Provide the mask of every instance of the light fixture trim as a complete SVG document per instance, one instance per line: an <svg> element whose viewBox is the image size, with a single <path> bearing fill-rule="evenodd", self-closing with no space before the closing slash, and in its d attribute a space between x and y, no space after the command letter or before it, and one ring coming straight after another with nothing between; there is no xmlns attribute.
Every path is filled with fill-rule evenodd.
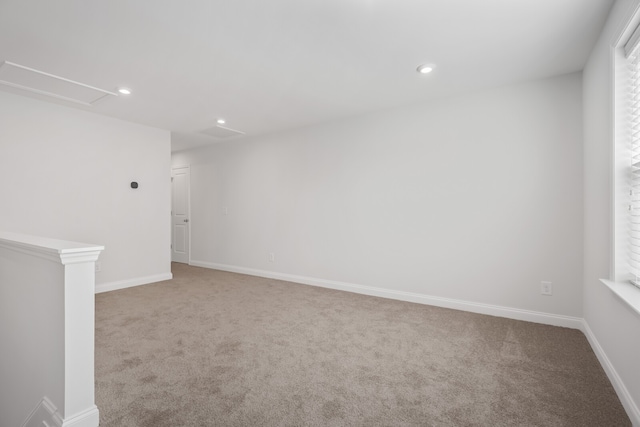
<svg viewBox="0 0 640 427"><path fill-rule="evenodd" d="M434 71L435 67L435 65L433 64L421 64L421 65L417 67L416 71L421 74L428 74Z"/></svg>
<svg viewBox="0 0 640 427"><path fill-rule="evenodd" d="M132 93L130 89L125 87L120 87L117 89L120 94L125 95L130 95Z"/></svg>

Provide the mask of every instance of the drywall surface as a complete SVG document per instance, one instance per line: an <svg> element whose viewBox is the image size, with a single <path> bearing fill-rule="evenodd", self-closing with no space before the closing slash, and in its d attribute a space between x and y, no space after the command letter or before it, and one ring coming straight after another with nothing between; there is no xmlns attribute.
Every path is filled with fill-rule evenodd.
<svg viewBox="0 0 640 427"><path fill-rule="evenodd" d="M192 260L321 279L569 316L582 316L582 128L581 73L558 77L349 119L251 139L237 140L172 155L173 166L191 164ZM553 283L553 296L541 296L540 281Z"/></svg>
<svg viewBox="0 0 640 427"><path fill-rule="evenodd" d="M0 374L3 382L0 388L0 425L13 426L21 426L31 412L45 396L62 409L64 401L64 266L40 258L31 259L26 255L0 247L0 306L3 310L0 314L1 325L0 336L3 340L0 361Z"/></svg>
<svg viewBox="0 0 640 427"><path fill-rule="evenodd" d="M169 132L15 95L0 92L0 194L2 198L0 225L1 230L66 240L90 242L106 246L99 259L102 272L96 273L96 284L132 281L170 274L170 137ZM130 181L137 181L140 185L136 191L130 188Z"/></svg>
<svg viewBox="0 0 640 427"><path fill-rule="evenodd" d="M613 123L611 47L634 7L638 4L637 0L624 0L616 2L601 36L596 45L584 70L584 282L584 318L604 354L626 388L628 393L625 397L617 387L618 393L630 416L637 424L640 420L630 408L627 398L637 406L640 402L640 372L637 367L637 356L640 352L640 317L601 283L599 279L608 279L612 274L612 206L613 188L612 177Z"/></svg>

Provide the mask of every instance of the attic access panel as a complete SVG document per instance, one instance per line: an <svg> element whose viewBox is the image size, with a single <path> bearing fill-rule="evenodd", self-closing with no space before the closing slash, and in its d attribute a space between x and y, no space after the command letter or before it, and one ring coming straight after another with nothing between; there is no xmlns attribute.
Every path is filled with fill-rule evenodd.
<svg viewBox="0 0 640 427"><path fill-rule="evenodd" d="M117 96L116 93L97 88L81 83L41 71L7 61L4 61L0 66L0 84L11 87L35 93L81 104L89 107L99 100L110 95Z"/></svg>
<svg viewBox="0 0 640 427"><path fill-rule="evenodd" d="M227 138L235 136L244 135L245 133L241 131L236 130L222 126L217 125L215 126L201 131L201 133L220 139Z"/></svg>

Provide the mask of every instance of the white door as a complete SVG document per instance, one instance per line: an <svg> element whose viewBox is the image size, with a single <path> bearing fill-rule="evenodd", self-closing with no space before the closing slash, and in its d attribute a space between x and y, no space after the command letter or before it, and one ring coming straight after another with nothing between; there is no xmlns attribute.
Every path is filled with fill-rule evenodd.
<svg viewBox="0 0 640 427"><path fill-rule="evenodd" d="M189 264L189 239L190 235L189 198L190 170L189 166L184 167L172 168L172 223L172 261Z"/></svg>

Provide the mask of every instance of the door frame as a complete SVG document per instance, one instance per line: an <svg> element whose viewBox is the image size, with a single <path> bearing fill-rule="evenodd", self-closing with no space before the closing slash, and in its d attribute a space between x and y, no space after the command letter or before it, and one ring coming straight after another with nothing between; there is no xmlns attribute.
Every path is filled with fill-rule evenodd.
<svg viewBox="0 0 640 427"><path fill-rule="evenodd" d="M188 251L187 264L191 266L191 202L190 204L191 198L191 173L190 164L185 165L179 165L171 166L171 202L170 213L171 211L170 220L171 233L170 254L171 262L174 262L173 257L174 232L173 215L173 184L174 170L181 169L188 169L187 190L187 216L189 220L188 227L188 245L187 249Z"/></svg>

